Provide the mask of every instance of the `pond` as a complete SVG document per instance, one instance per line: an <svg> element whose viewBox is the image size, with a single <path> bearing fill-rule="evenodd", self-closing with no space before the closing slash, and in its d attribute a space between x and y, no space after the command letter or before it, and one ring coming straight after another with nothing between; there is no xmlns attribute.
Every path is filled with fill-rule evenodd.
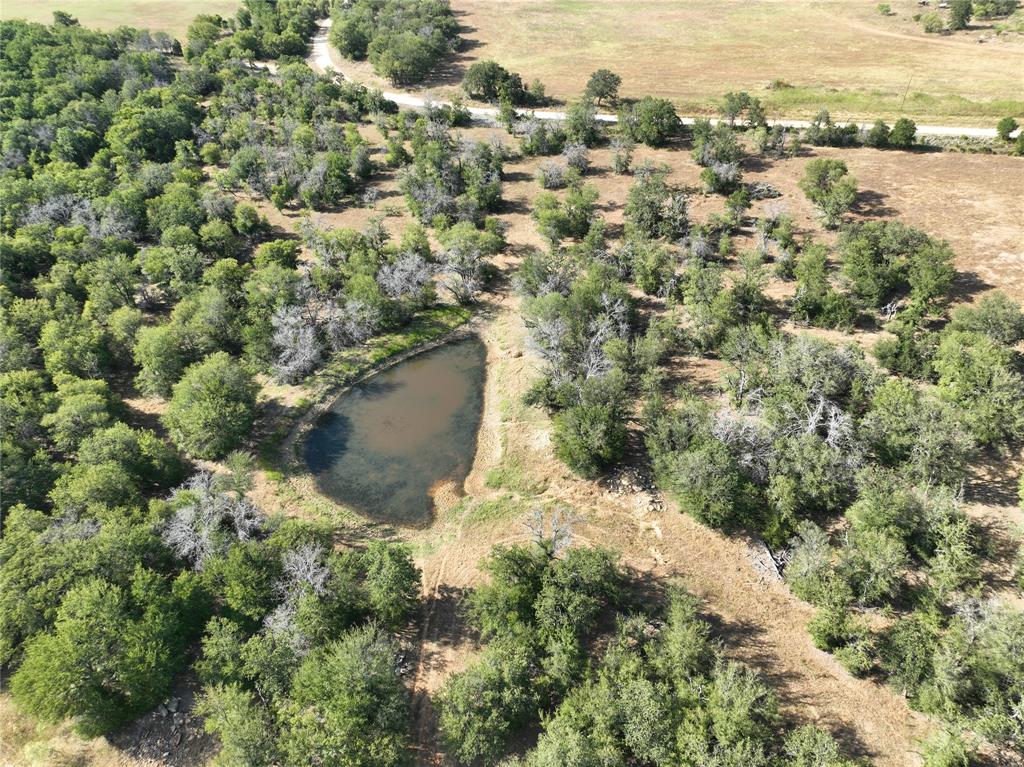
<svg viewBox="0 0 1024 767"><path fill-rule="evenodd" d="M305 463L315 477L320 491L335 501L381 522L416 527L429 524L434 508L434 490L450 481L460 490L473 462L482 414L486 353L485 345L475 336L416 355L351 388L320 418L304 443Z"/></svg>

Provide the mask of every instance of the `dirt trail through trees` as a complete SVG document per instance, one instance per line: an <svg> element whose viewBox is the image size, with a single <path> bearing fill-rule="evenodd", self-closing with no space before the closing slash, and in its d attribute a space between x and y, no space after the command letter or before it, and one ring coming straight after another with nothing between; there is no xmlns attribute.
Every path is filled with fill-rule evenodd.
<svg viewBox="0 0 1024 767"><path fill-rule="evenodd" d="M834 732L852 752L869 757L880 767L900 767L919 763L915 744L931 730L926 718L910 710L901 696L885 686L851 677L831 656L813 647L805 626L813 610L792 596L783 584L767 581L752 565L749 544L702 527L670 504L660 511L646 490L616 494L596 483L573 478L552 456L546 443L547 424L505 420L498 410L502 401L493 395L486 401L485 430L500 429L483 437L484 444L503 443L529 451L531 476L542 477L549 485L536 501L566 504L581 517L574 530L577 541L611 546L622 553L623 563L641 579L662 584L676 578L704 601L704 609L724 641L727 654L757 667L776 689L788 714L798 720L820 724ZM522 514L493 524L470 524L465 509L456 520L443 520L429 533L437 550L424 561L425 604L415 682L418 764L440 764L434 713L429 698L450 674L463 668L476 650L460 615L460 598L480 577L476 564L494 544L529 539ZM535 365L525 353L525 329L519 311L519 299L506 289L497 299L498 310L480 332L488 346L493 378L487 383L508 402L521 396L532 380ZM481 477L498 457L492 449L482 449L467 484L477 499L499 497L503 491L487 490Z"/></svg>

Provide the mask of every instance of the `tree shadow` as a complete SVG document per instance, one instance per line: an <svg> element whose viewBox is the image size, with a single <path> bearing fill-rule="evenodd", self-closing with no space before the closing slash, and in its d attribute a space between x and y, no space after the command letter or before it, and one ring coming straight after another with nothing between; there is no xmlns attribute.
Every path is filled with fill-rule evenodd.
<svg viewBox="0 0 1024 767"><path fill-rule="evenodd" d="M972 463L972 472L966 492L969 502L995 506L1014 507L1019 503L1017 483L1019 479L1009 471L1013 453L1019 453L1024 447L1020 444L1015 444L1005 451L1001 451L993 447L986 448L977 455Z"/></svg>
<svg viewBox="0 0 1024 767"><path fill-rule="evenodd" d="M873 190L861 190L858 194L852 209L855 214L865 217L892 217L898 215L898 211L886 204L889 195Z"/></svg>
<svg viewBox="0 0 1024 767"><path fill-rule="evenodd" d="M990 290L996 286L985 281L974 271L957 270L948 295L951 300L957 302L968 301L977 294Z"/></svg>

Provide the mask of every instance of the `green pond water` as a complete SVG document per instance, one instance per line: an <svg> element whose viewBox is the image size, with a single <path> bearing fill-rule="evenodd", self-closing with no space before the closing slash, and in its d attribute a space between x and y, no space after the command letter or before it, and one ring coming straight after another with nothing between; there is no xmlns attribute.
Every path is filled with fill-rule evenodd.
<svg viewBox="0 0 1024 767"><path fill-rule="evenodd" d="M460 490L472 464L482 415L486 352L484 344L475 336L433 349L403 361L345 392L317 422L304 444L304 459L321 492L336 501L378 521L405 526L429 525L434 509L433 490L445 481L453 481Z"/></svg>

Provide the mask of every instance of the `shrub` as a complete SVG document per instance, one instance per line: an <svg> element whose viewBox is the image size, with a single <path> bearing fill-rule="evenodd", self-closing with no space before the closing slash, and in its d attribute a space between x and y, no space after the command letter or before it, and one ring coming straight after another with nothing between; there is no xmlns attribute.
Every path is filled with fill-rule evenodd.
<svg viewBox="0 0 1024 767"><path fill-rule="evenodd" d="M925 33L942 33L945 29L945 24L941 15L937 12L931 11L921 15L920 20Z"/></svg>
<svg viewBox="0 0 1024 767"><path fill-rule="evenodd" d="M224 352L219 352L188 368L182 378L173 388L173 394L164 418L172 439L182 449L197 457L214 458L222 456L235 447L249 434L256 415L256 398L258 386L240 364Z"/></svg>
<svg viewBox="0 0 1024 767"><path fill-rule="evenodd" d="M510 72L493 60L477 61L467 70L462 83L462 88L468 96L492 103L506 101L516 106L528 104L531 100L524 87L520 75Z"/></svg>
<svg viewBox="0 0 1024 767"><path fill-rule="evenodd" d="M619 116L620 128L631 140L654 147L662 146L678 133L680 122L673 105L667 100L647 96L621 112Z"/></svg>
<svg viewBox="0 0 1024 767"><path fill-rule="evenodd" d="M818 209L827 228L836 228L841 221L843 216L852 206L857 194L856 180L850 176L845 162L839 160L819 158L808 163L800 185L806 196Z"/></svg>
<svg viewBox="0 0 1024 767"><path fill-rule="evenodd" d="M922 751L923 767L970 767L974 762L974 750L962 735L948 730L941 730L926 740L922 745Z"/></svg>
<svg viewBox="0 0 1024 767"><path fill-rule="evenodd" d="M566 171L565 167L553 161L543 161L537 166L536 177L538 182L541 187L545 189L557 189L563 187L566 182Z"/></svg>
<svg viewBox="0 0 1024 767"><path fill-rule="evenodd" d="M1003 117L997 124L996 129L998 137L1005 142L1009 142L1011 139L1011 134L1018 129L1019 125L1017 121L1012 117Z"/></svg>

